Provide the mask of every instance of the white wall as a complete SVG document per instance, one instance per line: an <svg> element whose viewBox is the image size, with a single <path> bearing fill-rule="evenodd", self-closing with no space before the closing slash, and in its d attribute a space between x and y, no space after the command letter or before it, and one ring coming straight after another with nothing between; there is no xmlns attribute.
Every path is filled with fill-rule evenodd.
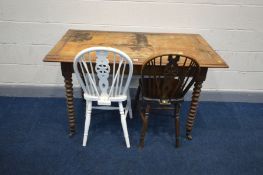
<svg viewBox="0 0 263 175"><path fill-rule="evenodd" d="M230 69L209 69L207 81L204 84L204 89L245 91L250 90L263 90L263 0L257 0L183 0L79 0L0 0L0 85L63 85L59 63L43 63L42 59L67 30L71 28L78 29L101 30L130 31L165 32L198 33L202 35L225 60L229 65Z"/></svg>

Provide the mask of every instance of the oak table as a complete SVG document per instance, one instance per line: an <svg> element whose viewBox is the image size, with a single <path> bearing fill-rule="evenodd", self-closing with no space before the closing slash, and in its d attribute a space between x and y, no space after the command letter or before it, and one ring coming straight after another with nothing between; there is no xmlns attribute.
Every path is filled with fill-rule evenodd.
<svg viewBox="0 0 263 175"><path fill-rule="evenodd" d="M75 116L73 100L73 86L72 81L73 65L73 61L76 54L83 49L94 46L104 46L116 48L125 52L132 58L134 66L134 74L139 75L142 64L148 58L155 55L167 53L181 53L192 57L196 59L200 65L201 69L200 74L194 85L191 104L188 115L186 126L186 135L188 139L192 139L191 134L197 110L198 102L203 82L205 81L208 69L209 68L228 68L228 66L220 56L209 45L201 35L197 34L162 33L150 33L128 32L97 31L81 30L68 30L64 36L58 42L46 56L43 61L46 62L59 62L61 66L62 75L64 79L66 93L69 128L69 132L70 136L74 134L76 126L75 121Z"/></svg>

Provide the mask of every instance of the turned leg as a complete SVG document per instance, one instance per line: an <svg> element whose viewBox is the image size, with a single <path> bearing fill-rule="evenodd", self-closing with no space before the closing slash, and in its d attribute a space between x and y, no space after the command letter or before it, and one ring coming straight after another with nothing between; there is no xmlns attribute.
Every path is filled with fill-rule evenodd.
<svg viewBox="0 0 263 175"><path fill-rule="evenodd" d="M150 105L148 103L145 111L146 112L141 112L142 126L142 128L140 138L140 142L139 147L143 148L144 146L144 141L145 137L148 127L148 121L150 109Z"/></svg>
<svg viewBox="0 0 263 175"><path fill-rule="evenodd" d="M75 114L74 110L73 95L73 91L72 76L73 70L72 63L61 63L61 66L62 74L64 78L65 88L66 93L67 107L68 114L69 132L69 136L73 136L75 132L76 125L75 124Z"/></svg>
<svg viewBox="0 0 263 175"><path fill-rule="evenodd" d="M186 127L186 137L188 140L192 140L191 132L193 127L195 118L197 111L198 104L199 98L201 92L202 84L204 82L200 81L196 81L198 82L195 82L193 91L192 95L192 99L190 109L188 115Z"/></svg>
<svg viewBox="0 0 263 175"><path fill-rule="evenodd" d="M175 104L175 138L176 142L175 143L176 147L179 147L180 145L180 114L181 104L179 103L177 104Z"/></svg>
<svg viewBox="0 0 263 175"><path fill-rule="evenodd" d="M126 120L126 115L125 115L123 106L122 102L119 102L119 109L121 117L121 122L123 130L125 140L127 148L130 148L130 145L128 132Z"/></svg>
<svg viewBox="0 0 263 175"><path fill-rule="evenodd" d="M91 101L87 101L86 104L86 116L84 130L83 142L83 146L86 146L87 141L88 137L88 132L89 130L91 117L92 103Z"/></svg>

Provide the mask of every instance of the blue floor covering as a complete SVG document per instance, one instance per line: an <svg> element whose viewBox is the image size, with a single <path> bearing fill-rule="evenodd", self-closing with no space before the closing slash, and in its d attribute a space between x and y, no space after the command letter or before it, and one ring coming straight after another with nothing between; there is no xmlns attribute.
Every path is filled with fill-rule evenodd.
<svg viewBox="0 0 263 175"><path fill-rule="evenodd" d="M196 120L192 135L194 140L188 142L185 138L185 122L190 103L186 102L182 105L181 118L181 147L176 150L174 142L174 119L171 112L165 112L157 111L152 113L149 120L149 127L145 142L145 149L138 148L141 123L138 112L134 111L134 119L127 118L131 147L127 150L124 140L118 111L103 111L93 110L87 148L82 147L82 137L84 121L85 103L80 99L74 99L77 118L77 133L70 139L68 135L66 103L64 98L30 98L0 97L0 175L43 175L55 174L72 175L108 174L119 175L137 174L156 175L162 174L173 175L191 175L195 174L206 175L263 175L263 104L249 103L211 102L200 102Z"/></svg>

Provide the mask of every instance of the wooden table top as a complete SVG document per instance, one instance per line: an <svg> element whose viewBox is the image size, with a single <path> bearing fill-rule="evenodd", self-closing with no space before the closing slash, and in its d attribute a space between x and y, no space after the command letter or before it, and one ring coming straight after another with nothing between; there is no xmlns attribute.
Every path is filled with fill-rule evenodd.
<svg viewBox="0 0 263 175"><path fill-rule="evenodd" d="M46 56L43 61L48 62L72 62L76 54L80 51L86 48L96 46L103 46L116 48L123 51L131 57L134 65L140 65L147 59L152 56L165 53L179 53L187 55L192 57L197 60L201 67L216 68L227 68L228 66L224 61L212 48L204 39L201 35L197 34L190 34L168 33L150 33L128 32L118 32L100 31L78 30L68 30L62 38L53 48Z"/></svg>

